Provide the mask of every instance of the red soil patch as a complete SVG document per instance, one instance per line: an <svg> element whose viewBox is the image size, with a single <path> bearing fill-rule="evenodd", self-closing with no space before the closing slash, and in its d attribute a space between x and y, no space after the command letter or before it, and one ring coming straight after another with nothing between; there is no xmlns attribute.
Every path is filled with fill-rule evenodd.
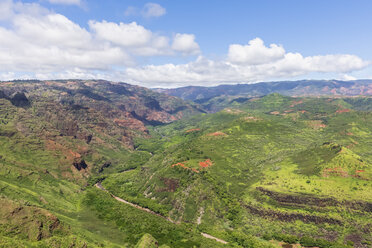
<svg viewBox="0 0 372 248"><path fill-rule="evenodd" d="M242 111L237 109L233 109L227 108L223 110L226 112L232 114L236 114L245 113Z"/></svg>
<svg viewBox="0 0 372 248"><path fill-rule="evenodd" d="M324 128L327 126L320 120L313 120L308 122L309 127L310 127L315 130L322 129L320 128Z"/></svg>
<svg viewBox="0 0 372 248"><path fill-rule="evenodd" d="M183 168L188 170L192 170L194 172L198 173L200 172L196 169L188 167L184 164L186 162L182 163L178 163L174 164L171 166L172 168L176 166L179 166Z"/></svg>
<svg viewBox="0 0 372 248"><path fill-rule="evenodd" d="M114 119L114 123L119 126L122 127L129 127L127 128L138 130L143 132L147 132L147 129L142 122L134 118L128 118L126 119Z"/></svg>
<svg viewBox="0 0 372 248"><path fill-rule="evenodd" d="M181 163L181 162L171 165L172 168L178 166L179 166L185 169L190 170L194 172L199 173L200 171L200 170L193 168L191 168L185 165L186 161ZM211 167L213 164L213 162L209 159L207 159L207 160L199 162L199 166L201 167L200 169Z"/></svg>
<svg viewBox="0 0 372 248"><path fill-rule="evenodd" d="M351 132L346 133L347 136L351 136L355 135Z"/></svg>
<svg viewBox="0 0 372 248"><path fill-rule="evenodd" d="M340 109L335 112L337 113L343 113L350 112L350 109Z"/></svg>
<svg viewBox="0 0 372 248"><path fill-rule="evenodd" d="M207 136L226 136L228 135L222 132L219 131L217 132L207 134Z"/></svg>
<svg viewBox="0 0 372 248"><path fill-rule="evenodd" d="M185 132L187 133L193 132L200 131L200 128L196 128L194 129L190 129Z"/></svg>
<svg viewBox="0 0 372 248"><path fill-rule="evenodd" d="M70 149L52 140L47 140L45 143L46 149L50 151L58 151L62 153L65 157L65 160L67 160L70 162L74 161L81 158L81 154L78 153L73 151Z"/></svg>
<svg viewBox="0 0 372 248"><path fill-rule="evenodd" d="M277 111L273 111L271 112L270 113L270 114L275 115L279 115L281 113Z"/></svg>
<svg viewBox="0 0 372 248"><path fill-rule="evenodd" d="M182 163L178 162L180 163L173 164L171 167L180 166L184 168L189 168L187 167Z"/></svg>
<svg viewBox="0 0 372 248"><path fill-rule="evenodd" d="M199 162L199 164L200 166L204 168L205 168L209 167L213 165L213 162L209 159L206 160L201 162Z"/></svg>
<svg viewBox="0 0 372 248"><path fill-rule="evenodd" d="M324 86L326 87L323 87L321 91L324 92L325 92L329 91L329 87L328 86Z"/></svg>
<svg viewBox="0 0 372 248"><path fill-rule="evenodd" d="M296 105L303 103L303 101L301 100L299 101L292 101L292 105L290 105L290 107L294 107Z"/></svg>
<svg viewBox="0 0 372 248"><path fill-rule="evenodd" d="M337 168L328 168L324 169L322 175L323 173L323 177L328 177L332 175L333 176L338 176L347 177L348 175L349 174L340 167L335 167Z"/></svg>
<svg viewBox="0 0 372 248"><path fill-rule="evenodd" d="M357 170L355 171L355 175L353 175L353 177L361 179L368 180L368 177L367 179L366 174L363 174L367 171L363 170Z"/></svg>

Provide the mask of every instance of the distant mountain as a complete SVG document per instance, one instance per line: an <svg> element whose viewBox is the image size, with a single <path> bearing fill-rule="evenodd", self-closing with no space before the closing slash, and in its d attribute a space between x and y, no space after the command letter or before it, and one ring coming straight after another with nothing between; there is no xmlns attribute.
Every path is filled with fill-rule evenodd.
<svg viewBox="0 0 372 248"><path fill-rule="evenodd" d="M44 128L44 132L51 132L63 136L74 136L79 139L85 139L92 136L92 130L96 128L109 129L111 133L122 136L121 140L128 146L132 146L132 138L139 133L147 134L148 130L145 125L155 125L169 123L189 115L202 112L197 106L186 102L181 99L152 91L148 89L123 83L116 83L100 80L63 80L45 81L29 80L26 81L0 82L0 98L7 99L14 108L22 108L26 110L17 114L19 119L28 119L28 122L35 121L39 124L45 122L49 122L50 127ZM24 130L25 134L32 132L24 127ZM18 126L22 126L23 121L19 121Z"/></svg>
<svg viewBox="0 0 372 248"><path fill-rule="evenodd" d="M372 95L372 80L339 81L337 80L303 80L299 81L264 82L260 83L252 84L222 85L213 87L191 86L172 89L156 89L156 91L170 95L179 97L183 99L195 101L195 100L202 101L202 99L208 99L222 95L235 96L246 96L253 97L266 95L272 93L278 93L290 96L309 96L332 95L352 96L361 95Z"/></svg>
<svg viewBox="0 0 372 248"><path fill-rule="evenodd" d="M301 81L265 82L253 84L221 85L213 87L191 86L172 89L154 89L160 93L164 93L173 96L179 97L185 100L191 100L200 105L209 112L216 112L224 108L239 105L253 98L267 95L273 93L277 93L288 96L346 96L372 96L372 80L339 81L335 80L303 80Z"/></svg>

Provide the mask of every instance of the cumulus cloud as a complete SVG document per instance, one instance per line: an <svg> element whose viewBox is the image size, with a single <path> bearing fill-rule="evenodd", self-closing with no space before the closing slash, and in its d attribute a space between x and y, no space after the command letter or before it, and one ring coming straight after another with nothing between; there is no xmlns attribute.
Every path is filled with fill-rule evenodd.
<svg viewBox="0 0 372 248"><path fill-rule="evenodd" d="M0 1L0 79L7 80L13 77L20 78L37 78L42 79L65 78L99 78L117 81L124 81L150 87L172 87L190 85L215 85L223 83L247 83L306 75L310 73L333 73L346 76L355 71L365 68L369 63L354 55L348 54L335 54L308 56L293 52L286 52L281 45L273 44L266 46L262 40L257 37L246 44L233 44L228 47L225 58L217 60L213 60L202 56L186 64L137 65L137 61L143 57L156 56L173 56L201 54L199 46L194 35L177 33L172 37L164 36L150 30L135 22L127 23L120 23L90 20L86 29L65 16L57 13L52 12L36 3L25 3L8 0Z"/></svg>
<svg viewBox="0 0 372 248"><path fill-rule="evenodd" d="M234 44L230 45L228 53L228 57L231 62L236 63L255 65L262 64L274 61L283 58L285 51L283 47L275 44L271 44L270 47L266 47L263 42L260 38L256 38L252 40L246 45Z"/></svg>
<svg viewBox="0 0 372 248"><path fill-rule="evenodd" d="M62 15L49 12L41 7L36 5L22 5L18 3L11 6L11 12L14 13L11 19L11 28L5 28L0 26L0 66L1 70L14 71L45 72L63 70L76 67L95 69L108 69L110 65L124 64L129 65L133 64L130 57L125 50L96 41L89 31L81 27Z"/></svg>
<svg viewBox="0 0 372 248"><path fill-rule="evenodd" d="M254 82L299 76L311 73L347 73L365 68L369 63L354 55L343 54L335 55L321 55L304 57L298 53L285 53L283 48L274 44L269 47L262 47L263 42L259 42L259 51L250 51L250 49L243 49L244 55L239 57L245 57L244 64L242 60L234 61L231 57L230 48L226 60L213 60L200 56L195 61L185 64L181 64L149 65L138 68L127 68L125 72L124 77L129 79L133 83L145 85L151 87L175 87L187 85L215 85L223 83L227 84L240 83L250 83ZM260 52L265 58L258 63L251 59L256 57ZM277 52L267 51L273 48L281 51ZM258 40L255 39L248 44L253 44ZM247 54L254 54L248 57Z"/></svg>
<svg viewBox="0 0 372 248"><path fill-rule="evenodd" d="M146 3L142 8L142 9L134 7L135 6L130 6L125 10L124 15L127 16L141 16L145 18L151 18L158 17L162 16L166 14L166 9L160 5L156 3Z"/></svg>
<svg viewBox="0 0 372 248"><path fill-rule="evenodd" d="M134 22L128 24L124 23L116 23L103 21L103 22L90 21L89 24L90 28L95 32L97 37L102 40L106 40L111 42L117 45L128 47L133 46L142 46L148 43L152 35L151 31L148 30Z"/></svg>
<svg viewBox="0 0 372 248"><path fill-rule="evenodd" d="M13 5L11 0L3 0L5 1L0 1L0 20L4 20L9 19L12 15L12 5Z"/></svg>
<svg viewBox="0 0 372 248"><path fill-rule="evenodd" d="M200 50L199 46L195 41L195 36L192 34L183 34L177 33L174 38L172 45L172 49L179 52L186 54L196 54L200 52Z"/></svg>
<svg viewBox="0 0 372 248"><path fill-rule="evenodd" d="M50 3L55 4L59 4L74 5L80 5L81 3L81 1L79 0L48 0Z"/></svg>
<svg viewBox="0 0 372 248"><path fill-rule="evenodd" d="M2 20L7 25L0 25L0 73L2 79L8 78L10 72L29 72L40 77L44 75L56 75L63 72L75 72L69 75L92 75L91 70L111 71L107 74L112 74L111 70L115 68L134 65L137 57L144 56L177 55L178 51L173 50L170 44L170 38L159 35L134 22L130 23L121 23L89 21L87 29L80 26L63 15L51 12L37 4L30 4L5 0L0 3L0 10L5 12L1 15ZM79 69L79 74L75 73Z"/></svg>
<svg viewBox="0 0 372 248"><path fill-rule="evenodd" d="M156 3L146 3L144 6L143 10L141 12L144 17L149 18L154 17L158 17L162 16L166 14L166 9L160 5Z"/></svg>

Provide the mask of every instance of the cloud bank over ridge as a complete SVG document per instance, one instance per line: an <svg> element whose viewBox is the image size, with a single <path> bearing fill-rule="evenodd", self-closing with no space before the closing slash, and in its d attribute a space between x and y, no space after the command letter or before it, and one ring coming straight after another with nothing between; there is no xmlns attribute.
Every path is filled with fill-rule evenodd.
<svg viewBox="0 0 372 248"><path fill-rule="evenodd" d="M150 87L172 87L188 85L213 85L221 83L247 83L281 78L286 79L311 73L338 73L344 75L367 67L370 63L352 54L332 54L309 56L304 56L299 53L286 51L282 45L276 44L265 45L263 40L259 38L252 39L246 44L231 44L228 48L224 57L218 60L208 58L202 54L202 47L197 43L195 34L176 32L172 35L164 35L146 28L135 22L130 23L90 20L87 24L86 29L65 16L54 12L36 3L25 3L5 0L0 2L0 80L6 80L16 78L36 78L41 79L64 78L100 78L117 81L124 81ZM141 58L163 57L168 58L185 58L185 56L194 57L190 62L182 64L170 63L156 65L138 63ZM150 17L157 17L165 14L166 10L154 3L148 3L146 10ZM49 0L54 3L81 4L76 0Z"/></svg>

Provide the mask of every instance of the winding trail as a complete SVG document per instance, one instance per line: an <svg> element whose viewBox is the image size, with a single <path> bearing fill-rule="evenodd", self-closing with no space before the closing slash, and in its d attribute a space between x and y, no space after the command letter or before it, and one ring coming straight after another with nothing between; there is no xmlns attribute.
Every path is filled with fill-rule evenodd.
<svg viewBox="0 0 372 248"><path fill-rule="evenodd" d="M221 239L215 237L211 235L205 233L201 233L202 236L206 238L216 240L218 242L225 244L229 243Z"/></svg>
<svg viewBox="0 0 372 248"><path fill-rule="evenodd" d="M100 182L95 184L96 187L108 193L115 199L118 201L126 204L141 210L157 216L167 220L168 221L174 224L176 224L175 222L168 217L165 217L147 208L142 207L133 203L127 201L112 194L106 189L104 188Z"/></svg>
<svg viewBox="0 0 372 248"><path fill-rule="evenodd" d="M133 203L127 201L114 195L102 186L101 182L99 182L95 184L95 187L108 193L112 197L118 201L136 208L140 210L144 211L162 218L174 224L178 224L177 223L168 217L165 217L147 208L142 207ZM218 242L225 244L229 243L228 242L205 233L201 233L202 236L209 239L212 239Z"/></svg>

